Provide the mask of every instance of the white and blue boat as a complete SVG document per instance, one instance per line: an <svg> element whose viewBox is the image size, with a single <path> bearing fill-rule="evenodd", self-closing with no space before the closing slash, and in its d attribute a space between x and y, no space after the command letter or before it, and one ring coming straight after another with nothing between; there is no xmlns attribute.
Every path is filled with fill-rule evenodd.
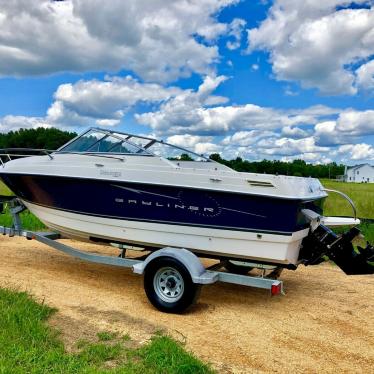
<svg viewBox="0 0 374 374"><path fill-rule="evenodd" d="M262 263L270 263L295 269L299 263L310 264L317 263L328 251L325 247L332 244L336 237L323 223L331 225L348 224L355 225L360 222L355 218L323 218L323 203L328 195L318 179L276 175L258 174L237 172L208 158L156 139L103 129L91 128L56 151L43 153L32 157L9 157L0 170L0 177L26 207L48 227L66 237L92 241L136 246L151 250L165 247L186 248L201 256ZM3 155L9 155L11 150L3 151ZM350 238L346 238L351 248Z"/></svg>

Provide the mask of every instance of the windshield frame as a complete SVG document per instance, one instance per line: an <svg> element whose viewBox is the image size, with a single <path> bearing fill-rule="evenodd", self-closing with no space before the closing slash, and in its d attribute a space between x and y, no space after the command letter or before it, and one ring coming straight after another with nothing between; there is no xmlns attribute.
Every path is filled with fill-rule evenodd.
<svg viewBox="0 0 374 374"><path fill-rule="evenodd" d="M168 161L180 162L182 160L175 159L171 159L155 154L150 148L156 144L160 144L166 146L179 150L188 155L193 155L202 160L202 161L193 161L198 162L215 162L207 157L182 147L165 142L157 139L139 135L132 134L124 132L105 129L95 127L91 127L68 142L58 149L53 153L67 153L97 155L103 154L122 155L148 156L159 157ZM121 142L118 144L126 143L138 149L139 151L135 153L113 152L97 152L89 151L96 143L90 146L87 151L64 151L64 149L90 132L101 132L104 136L97 141L99 142L110 136L116 138ZM139 145L132 141L131 138L135 138L149 140L144 146Z"/></svg>

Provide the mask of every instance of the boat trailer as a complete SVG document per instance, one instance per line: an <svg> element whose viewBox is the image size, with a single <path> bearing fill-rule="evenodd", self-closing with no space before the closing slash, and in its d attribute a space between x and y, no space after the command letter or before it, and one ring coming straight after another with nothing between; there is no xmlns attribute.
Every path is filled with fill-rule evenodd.
<svg viewBox="0 0 374 374"><path fill-rule="evenodd" d="M282 281L278 280L283 268L278 266L246 262L223 260L218 263L206 268L195 254L187 249L170 247L162 248L140 257L126 257L127 246L120 244L114 245L122 251L118 257L85 252L57 241L62 238L58 232L38 232L23 229L20 214L27 209L18 198L0 196L0 215L6 206L9 209L13 222L11 227L0 226L0 234L12 237L16 236L23 237L29 240L35 240L57 250L81 260L100 264L123 267L132 269L134 273L144 275L144 288L150 302L159 310L170 313L180 313L184 311L196 301L201 285L205 285L222 282L270 290L271 296L284 294ZM261 270L258 276L248 275L249 271L254 268Z"/></svg>

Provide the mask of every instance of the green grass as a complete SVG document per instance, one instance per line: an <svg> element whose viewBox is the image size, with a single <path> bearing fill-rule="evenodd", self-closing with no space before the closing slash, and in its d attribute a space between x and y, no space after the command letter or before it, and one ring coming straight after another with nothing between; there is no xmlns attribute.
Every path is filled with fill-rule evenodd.
<svg viewBox="0 0 374 374"><path fill-rule="evenodd" d="M97 338L98 336L99 341L110 341L116 338L117 334L117 333L110 332L104 331L105 332L101 332L97 333Z"/></svg>
<svg viewBox="0 0 374 374"><path fill-rule="evenodd" d="M358 217L365 218L374 219L374 183L367 183L363 184L338 182L321 178L322 185L327 188L338 190L348 195L356 205ZM327 199L324 207L325 211L324 214L331 216L337 215L338 216L352 216L352 209L347 201L342 197L334 193L329 193L329 197Z"/></svg>
<svg viewBox="0 0 374 374"><path fill-rule="evenodd" d="M10 196L13 195L13 194L5 184L0 180L0 195Z"/></svg>
<svg viewBox="0 0 374 374"><path fill-rule="evenodd" d="M183 373L187 374L202 373L210 373L214 372L206 366L202 366L193 356L187 355L181 345L175 344L175 341L166 336L159 335L152 338L151 344L146 345L138 350L136 354L147 368L149 368L151 373ZM182 362L180 356L184 358Z"/></svg>
<svg viewBox="0 0 374 374"><path fill-rule="evenodd" d="M365 241L367 241L372 244L374 244L374 224L372 223L364 223L359 226L359 227L362 232L365 238ZM363 244L365 243L360 243Z"/></svg>
<svg viewBox="0 0 374 374"><path fill-rule="evenodd" d="M57 331L49 327L46 322L55 311L44 304L39 304L26 293L7 289L0 289L0 373L125 373L179 373L183 374L202 373L211 373L212 371L209 366L202 363L185 350L181 345L169 337L161 335L156 336L147 344L140 348L130 348L126 345L127 339L117 339L117 335L112 333L100 334L98 342L80 342L78 353L66 353Z"/></svg>
<svg viewBox="0 0 374 374"><path fill-rule="evenodd" d="M28 230L39 231L45 229L45 225L37 218L31 213L28 211L26 211L21 213L21 217L23 228ZM8 211L4 214L0 214L0 225L3 226L8 226L6 227L12 226L12 219L10 214Z"/></svg>
<svg viewBox="0 0 374 374"><path fill-rule="evenodd" d="M21 218L23 226L26 229L36 231L45 229L44 224L32 214L28 211L24 211L26 212L21 213ZM4 214L0 214L0 226L12 226L12 218L8 210ZM0 179L0 195L8 196L12 196L13 194L4 183Z"/></svg>
<svg viewBox="0 0 374 374"><path fill-rule="evenodd" d="M357 241L357 244L362 246L365 245L365 241L369 241L370 243L374 243L374 222L366 222L365 219L374 219L374 184L364 183L363 184L339 182L326 179L320 179L323 186L329 189L334 189L342 192L348 195L353 201L357 209L357 216L364 219L362 223L359 227L365 237L365 240ZM353 213L350 205L344 198L337 194L330 192L324 206L324 214L327 216L352 216ZM332 229L339 234L345 231L350 227L343 227L339 228Z"/></svg>

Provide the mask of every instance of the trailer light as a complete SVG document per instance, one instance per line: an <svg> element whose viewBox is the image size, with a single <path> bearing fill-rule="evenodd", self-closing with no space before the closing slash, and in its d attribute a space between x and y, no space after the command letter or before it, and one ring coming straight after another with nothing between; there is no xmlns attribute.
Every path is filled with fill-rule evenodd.
<svg viewBox="0 0 374 374"><path fill-rule="evenodd" d="M272 283L271 290L271 294L272 296L281 294L282 290L282 286L280 282L278 282L273 284Z"/></svg>

